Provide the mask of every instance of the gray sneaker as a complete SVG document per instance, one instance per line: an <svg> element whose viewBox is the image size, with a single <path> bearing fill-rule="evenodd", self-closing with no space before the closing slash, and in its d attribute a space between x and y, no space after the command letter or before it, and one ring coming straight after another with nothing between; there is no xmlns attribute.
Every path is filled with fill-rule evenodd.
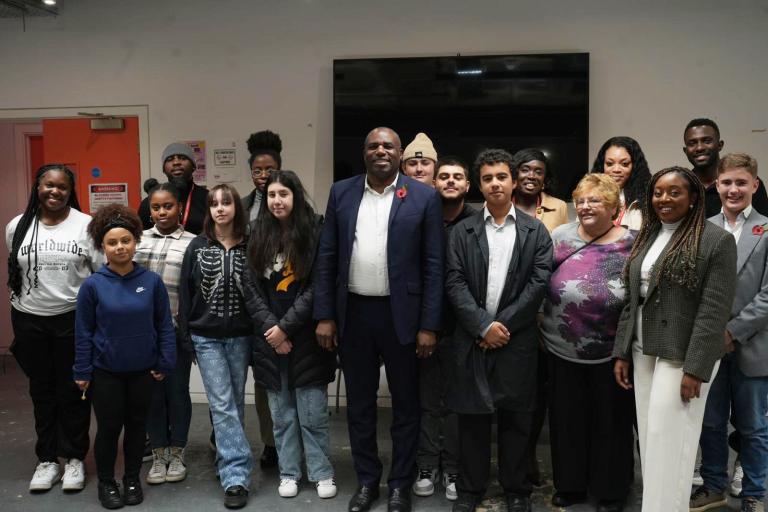
<svg viewBox="0 0 768 512"><path fill-rule="evenodd" d="M184 459L184 449L180 447L170 447L168 458L169 463L165 477L165 482L178 482L184 480L187 472Z"/></svg>
<svg viewBox="0 0 768 512"><path fill-rule="evenodd" d="M764 512L764 504L760 501L753 497L746 497L742 502L740 510L742 512Z"/></svg>
<svg viewBox="0 0 768 512"><path fill-rule="evenodd" d="M689 505L689 512L704 512L704 511L725 506L727 503L724 493L719 493L702 486L696 489L691 495Z"/></svg>
<svg viewBox="0 0 768 512"><path fill-rule="evenodd" d="M157 448L152 450L153 458L152 465L146 477L146 482L153 485L165 483L167 470L167 448Z"/></svg>
<svg viewBox="0 0 768 512"><path fill-rule="evenodd" d="M438 473L437 469L420 469L416 482L413 484L412 489L413 493L417 496L424 497L430 496L434 493L435 487L435 483L437 480Z"/></svg>
<svg viewBox="0 0 768 512"><path fill-rule="evenodd" d="M458 497L456 486L456 482L458 475L454 473L443 473L443 483L445 490L445 497L450 501L456 501Z"/></svg>
<svg viewBox="0 0 768 512"><path fill-rule="evenodd" d="M730 485L730 493L733 497L737 497L741 494L742 490L742 482L744 474L742 467L738 459L737 459L734 466L733 476Z"/></svg>

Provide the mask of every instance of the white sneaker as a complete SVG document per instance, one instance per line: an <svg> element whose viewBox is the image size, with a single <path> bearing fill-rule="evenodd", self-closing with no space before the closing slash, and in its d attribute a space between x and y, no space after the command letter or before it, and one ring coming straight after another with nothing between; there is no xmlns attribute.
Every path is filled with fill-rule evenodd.
<svg viewBox="0 0 768 512"><path fill-rule="evenodd" d="M166 448L157 448L152 450L153 458L153 462L147 474L146 479L146 483L153 485L165 483L167 470L166 463L167 465L167 455Z"/></svg>
<svg viewBox="0 0 768 512"><path fill-rule="evenodd" d="M434 493L435 487L435 483L437 480L437 469L420 469L416 482L413 484L412 489L413 493L417 496L424 497L430 496Z"/></svg>
<svg viewBox="0 0 768 512"><path fill-rule="evenodd" d="M694 486L702 486L704 483L703 479L700 474L701 461L697 459L694 469L692 484Z"/></svg>
<svg viewBox="0 0 768 512"><path fill-rule="evenodd" d="M445 496L449 501L453 501L457 500L458 496L456 486L457 474L443 473L443 484L445 488Z"/></svg>
<svg viewBox="0 0 768 512"><path fill-rule="evenodd" d="M316 485L318 497L323 499L335 497L337 493L337 489L334 477L327 479L318 481Z"/></svg>
<svg viewBox="0 0 768 512"><path fill-rule="evenodd" d="M738 497L742 491L742 482L744 474L740 461L736 460L734 467L733 476L730 485L730 494L734 497Z"/></svg>
<svg viewBox="0 0 768 512"><path fill-rule="evenodd" d="M183 448L177 447L171 447L168 456L169 463L165 477L165 482L178 482L184 480L186 477L187 470L185 465Z"/></svg>
<svg viewBox="0 0 768 512"><path fill-rule="evenodd" d="M62 487L63 491L79 491L85 488L85 471L83 463L81 460L72 457L65 465L64 473L62 479Z"/></svg>
<svg viewBox="0 0 768 512"><path fill-rule="evenodd" d="M56 462L40 462L36 467L36 469L29 486L29 491L45 491L50 489L60 478L59 471L59 464Z"/></svg>
<svg viewBox="0 0 768 512"><path fill-rule="evenodd" d="M297 481L292 479L285 478L280 480L280 484L278 490L279 496L286 498L296 497L298 493L298 485Z"/></svg>

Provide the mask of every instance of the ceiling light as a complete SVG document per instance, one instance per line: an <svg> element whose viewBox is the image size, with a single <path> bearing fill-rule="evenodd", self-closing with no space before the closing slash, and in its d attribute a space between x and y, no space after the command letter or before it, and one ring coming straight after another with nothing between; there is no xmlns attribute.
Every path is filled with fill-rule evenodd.
<svg viewBox="0 0 768 512"><path fill-rule="evenodd" d="M51 6L56 5L56 0L43 0L43 4Z"/></svg>

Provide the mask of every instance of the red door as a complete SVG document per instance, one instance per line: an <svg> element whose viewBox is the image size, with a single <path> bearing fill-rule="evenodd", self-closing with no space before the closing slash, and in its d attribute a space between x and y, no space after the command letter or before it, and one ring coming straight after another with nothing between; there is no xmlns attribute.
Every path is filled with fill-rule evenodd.
<svg viewBox="0 0 768 512"><path fill-rule="evenodd" d="M127 196L129 205L137 210L140 200L141 181L140 172L138 117L124 117L125 125L124 130L92 130L90 124L90 119L49 119L43 121L44 154L46 163L64 163L71 167L76 176L76 190L83 213L91 213L92 209L89 194L89 185L127 184ZM102 192L116 187L101 187Z"/></svg>

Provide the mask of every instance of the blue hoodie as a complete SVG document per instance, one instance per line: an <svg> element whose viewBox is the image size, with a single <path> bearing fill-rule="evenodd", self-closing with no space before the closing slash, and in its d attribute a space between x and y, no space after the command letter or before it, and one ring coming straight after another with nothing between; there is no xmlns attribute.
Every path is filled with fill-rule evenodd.
<svg viewBox="0 0 768 512"><path fill-rule="evenodd" d="M166 288L158 275L135 263L134 269L124 276L117 274L105 265L85 280L80 288L77 299L75 338L75 359L73 374L75 380L91 380L93 367L112 372L124 372L152 370L168 375L176 366L176 340Z"/></svg>

